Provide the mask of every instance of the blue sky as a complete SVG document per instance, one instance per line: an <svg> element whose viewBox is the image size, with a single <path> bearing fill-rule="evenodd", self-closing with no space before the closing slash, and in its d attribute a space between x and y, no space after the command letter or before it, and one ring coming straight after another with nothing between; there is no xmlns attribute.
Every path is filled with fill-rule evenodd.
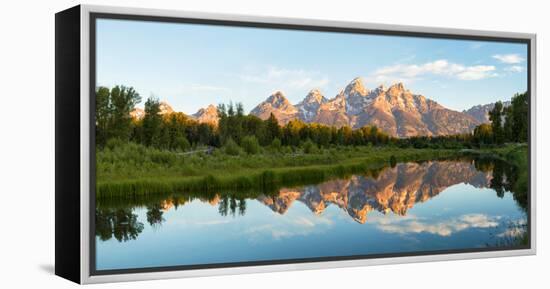
<svg viewBox="0 0 550 289"><path fill-rule="evenodd" d="M312 88L319 88L327 98L332 98L355 77L362 77L367 88L372 89L382 84L388 86L396 82L403 82L413 93L422 94L451 109L460 110L473 106L511 98L512 94L527 90L527 46L523 44L372 35L235 27L122 20L98 19L97 24L97 85L110 86L121 84L134 87L144 99L152 95L171 104L175 110L190 114L210 104L242 102L247 112L277 90L282 90L292 103L297 104Z"/></svg>

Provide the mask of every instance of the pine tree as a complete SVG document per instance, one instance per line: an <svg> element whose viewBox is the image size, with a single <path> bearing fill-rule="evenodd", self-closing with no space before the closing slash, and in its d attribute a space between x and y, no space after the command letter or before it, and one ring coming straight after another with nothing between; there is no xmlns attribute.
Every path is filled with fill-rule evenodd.
<svg viewBox="0 0 550 289"><path fill-rule="evenodd" d="M266 125L266 135L268 143L270 143L276 138L281 138L281 129L278 123L278 121L276 117L271 113L268 119L265 121Z"/></svg>
<svg viewBox="0 0 550 289"><path fill-rule="evenodd" d="M499 101L495 103L494 107L489 113L489 118L491 121L491 125L493 134L494 142L498 144L502 144L505 140L503 125L502 124L503 116L502 111L503 113L503 106L502 102Z"/></svg>
<svg viewBox="0 0 550 289"><path fill-rule="evenodd" d="M517 94L512 98L511 105L511 111L510 111L512 123L511 126L514 132L514 136L513 141L520 142L528 142L528 129L529 123L528 115L529 111L528 96L526 92L522 94Z"/></svg>
<svg viewBox="0 0 550 289"><path fill-rule="evenodd" d="M158 99L153 97L149 97L145 103L145 115L143 119L143 141L145 145L150 146L154 146L158 147L160 144L160 136L161 132L162 116L158 113L160 113L160 104Z"/></svg>
<svg viewBox="0 0 550 289"><path fill-rule="evenodd" d="M96 91L96 143L101 146L105 145L106 142L109 137L109 126L111 114L110 97L110 90L106 87L99 87Z"/></svg>

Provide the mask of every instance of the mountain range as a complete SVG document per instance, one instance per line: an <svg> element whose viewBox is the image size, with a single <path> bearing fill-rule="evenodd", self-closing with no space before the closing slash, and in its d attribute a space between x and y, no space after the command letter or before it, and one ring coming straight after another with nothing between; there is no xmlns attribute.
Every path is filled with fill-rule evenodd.
<svg viewBox="0 0 550 289"><path fill-rule="evenodd" d="M447 135L471 132L477 125L488 122L488 112L495 104L477 105L461 112L449 109L423 95L414 93L404 87L403 83L397 83L387 88L382 85L372 89L367 89L360 78L355 78L333 98L326 98L319 89L312 89L303 100L296 104L292 104L282 91L276 91L251 110L250 114L265 120L272 114L277 118L280 124L284 125L292 120L297 119L307 123L317 123L337 127L348 126L352 128L359 128L366 125L373 125L392 136L396 137L425 136L434 136ZM217 125L218 117L216 106L212 104L188 116L202 123ZM161 114L172 113L173 109L165 102L161 102ZM143 110L137 108L131 113L133 117L140 118L144 115Z"/></svg>
<svg viewBox="0 0 550 289"><path fill-rule="evenodd" d="M471 132L480 122L469 114L452 110L444 107L436 102L420 94L416 94L405 88L401 82L387 88L380 86L371 90L366 88L360 78L355 78L333 98L328 99L317 89L311 90L303 100L296 105L292 105L281 91L276 91L252 110L250 114L266 119L273 112L282 126L292 119L299 119L307 123L318 123L337 127L346 126L357 128L367 125L374 125L392 136L399 137L405 137L421 135L445 135Z"/></svg>
<svg viewBox="0 0 550 289"><path fill-rule="evenodd" d="M166 115L175 112L173 108L166 102L162 101L159 106L160 111L159 114L162 115ZM145 112L143 108L136 107L130 112L130 116L134 118L139 119L143 118L145 116Z"/></svg>
<svg viewBox="0 0 550 289"><path fill-rule="evenodd" d="M489 111L490 111L494 108L495 104L496 103L489 103L491 104L480 105L476 105L466 110L463 110L463 113L465 113L475 118L475 119L481 123L486 123L490 122L489 117ZM511 101L506 101L502 102L504 107L507 107L511 105Z"/></svg>

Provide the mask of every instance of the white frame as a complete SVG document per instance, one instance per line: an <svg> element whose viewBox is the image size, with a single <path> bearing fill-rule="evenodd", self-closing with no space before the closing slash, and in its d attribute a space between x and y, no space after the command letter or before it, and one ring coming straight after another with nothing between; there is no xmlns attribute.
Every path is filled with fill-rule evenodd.
<svg viewBox="0 0 550 289"><path fill-rule="evenodd" d="M80 134L81 152L80 156L81 182L80 203L81 237L81 283L85 284L190 277L268 272L377 265L419 262L456 260L466 259L532 255L536 255L536 111L536 34L470 30L366 23L289 18L269 17L262 17L246 15L217 14L197 12L120 7L89 5L81 5L81 69ZM89 97L90 85L89 80L90 56L89 45L90 41L89 28L90 13L106 13L203 19L276 24L304 25L408 32L431 33L463 36L500 37L526 39L531 41L530 61L531 65L530 102L531 109L530 146L531 151L530 168L530 203L531 249L524 249L481 252L444 254L366 259L272 265L248 266L224 268L195 269L189 270L99 275L90 275L90 250L90 209L89 205L90 191L90 145L89 136L90 132Z"/></svg>

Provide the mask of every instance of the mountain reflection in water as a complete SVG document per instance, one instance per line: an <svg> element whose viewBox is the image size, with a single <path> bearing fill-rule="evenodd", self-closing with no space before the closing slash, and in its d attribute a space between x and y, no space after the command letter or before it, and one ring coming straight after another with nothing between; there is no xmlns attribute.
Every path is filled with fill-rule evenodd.
<svg viewBox="0 0 550 289"><path fill-rule="evenodd" d="M470 163L449 161L445 162L408 163L400 164L393 168L388 168L382 171L377 179L354 175L350 179L329 181L318 185L307 186L297 189L282 189L277 197L262 196L257 199L262 202L278 213L284 214L295 200L302 202L315 214L321 214L330 205L335 205L344 210L356 221L360 223L365 223L369 212L375 210L385 213L391 212L403 216L417 203L431 199L452 185L464 183L480 188L489 187L492 173L479 171Z"/></svg>
<svg viewBox="0 0 550 289"><path fill-rule="evenodd" d="M273 194L249 194L245 197L238 197L238 194L202 194L158 196L143 200L118 202L101 200L96 209L96 234L102 242L113 238L121 242L135 239L143 230L144 224L139 222L134 209L147 207L146 220L151 227L160 227L165 220L163 214L172 209L176 209L196 199L217 208L221 216L236 216L246 214L247 202L257 201L263 204L277 214L284 215L297 202L303 203L314 215L321 215L330 206L336 206L347 213L354 221L363 224L367 222L369 213L374 211L399 216L403 216L418 203L425 202L435 197L450 187L457 184L467 184L477 188L492 188L501 199L505 191L512 191L517 177L517 168L496 160L473 160L453 161L441 161L400 163L394 166L381 169L373 176L354 175L344 179L331 180L323 183L292 188L284 188ZM517 204L525 210L526 201L522 194L517 195L513 192Z"/></svg>

